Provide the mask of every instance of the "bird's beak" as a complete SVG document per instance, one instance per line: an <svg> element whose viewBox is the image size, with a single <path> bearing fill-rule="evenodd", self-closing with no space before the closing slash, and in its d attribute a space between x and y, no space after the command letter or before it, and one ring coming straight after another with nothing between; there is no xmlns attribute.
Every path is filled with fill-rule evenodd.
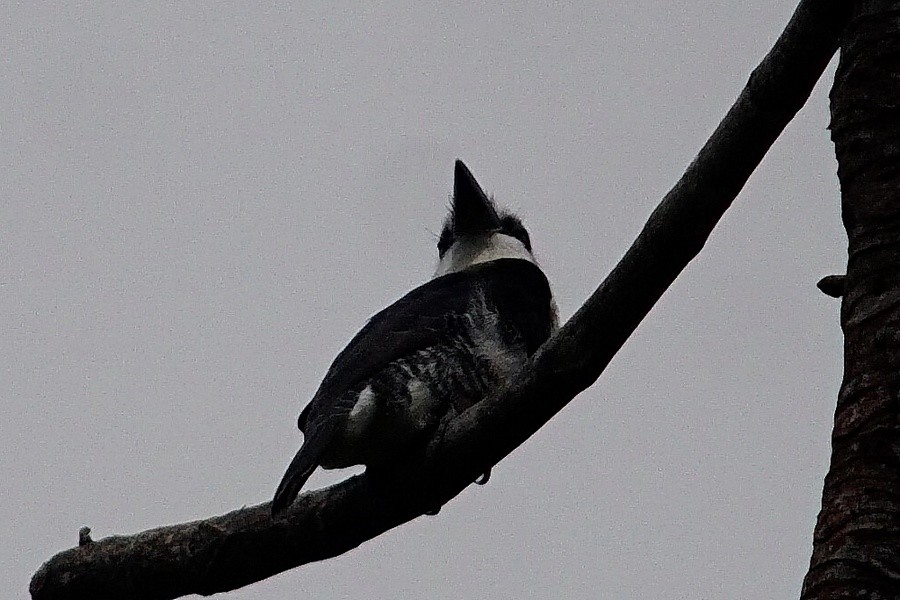
<svg viewBox="0 0 900 600"><path fill-rule="evenodd" d="M500 220L492 201L488 198L467 167L462 161L457 160L455 164L453 203L453 228L456 235L470 235L495 231L501 228Z"/></svg>

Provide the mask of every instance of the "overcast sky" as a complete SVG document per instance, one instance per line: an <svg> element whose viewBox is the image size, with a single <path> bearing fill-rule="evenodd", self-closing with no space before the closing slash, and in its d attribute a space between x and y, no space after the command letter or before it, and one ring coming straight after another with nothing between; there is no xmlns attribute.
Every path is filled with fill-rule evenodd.
<svg viewBox="0 0 900 600"><path fill-rule="evenodd" d="M210 516L269 499L301 439L295 420L335 355L370 315L431 276L456 157L464 159L487 191L522 215L567 319L625 251L655 205L689 163L786 23L796 0L542 3L435 3L279 2L261 3L16 3L0 17L0 286L0 466L2 470L0 580L19 598L41 562L76 543L79 526L91 526L95 538ZM807 105L770 152L697 260L682 275L597 382L497 468L488 486L468 488L435 517L422 517L336 559L299 568L226 595L228 599L341 598L515 599L678 598L710 600L796 598L809 558L842 366L838 303L814 289L820 276L842 272L845 256L835 164L827 128L830 70ZM336 478L315 475L318 486Z"/></svg>

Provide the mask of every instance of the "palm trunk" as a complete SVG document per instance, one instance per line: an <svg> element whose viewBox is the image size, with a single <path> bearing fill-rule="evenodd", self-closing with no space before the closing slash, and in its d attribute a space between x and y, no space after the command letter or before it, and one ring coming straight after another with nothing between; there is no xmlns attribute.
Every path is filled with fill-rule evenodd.
<svg viewBox="0 0 900 600"><path fill-rule="evenodd" d="M822 508L815 530L813 555L801 596L804 600L832 598L900 598L900 1L859 1L841 44L841 57L832 94L832 135L836 148L842 197L842 214L849 241L847 274L840 321L845 335L844 376L835 414L831 466L824 485Z"/></svg>

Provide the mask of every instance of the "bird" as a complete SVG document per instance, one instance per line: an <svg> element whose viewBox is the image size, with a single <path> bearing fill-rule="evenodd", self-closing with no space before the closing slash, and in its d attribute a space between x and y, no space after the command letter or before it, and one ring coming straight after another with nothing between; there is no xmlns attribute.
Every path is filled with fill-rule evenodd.
<svg viewBox="0 0 900 600"><path fill-rule="evenodd" d="M433 278L374 315L334 360L313 397L299 415L298 426L305 437L276 490L271 506L272 517L284 516L316 468L334 469L360 465L375 469L423 448L446 416L461 413L513 379L527 361L558 327L557 311L548 279L535 260L529 235L518 216L495 206L462 160L456 160L450 209L437 242L438 262Z"/></svg>

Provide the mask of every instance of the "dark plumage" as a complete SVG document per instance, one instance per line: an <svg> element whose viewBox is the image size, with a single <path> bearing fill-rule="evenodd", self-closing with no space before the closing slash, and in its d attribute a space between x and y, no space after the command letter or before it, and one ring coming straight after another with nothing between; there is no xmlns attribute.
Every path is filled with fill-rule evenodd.
<svg viewBox="0 0 900 600"><path fill-rule="evenodd" d="M316 467L339 468L355 464L380 465L426 441L439 422L449 411L462 411L505 383L549 336L555 324L554 307L547 279L533 260L527 232L517 217L497 211L464 165L457 160L452 209L440 237L438 277L413 290L371 318L334 361L310 403L303 409L297 422L305 438L275 494L272 509L276 515L288 508Z"/></svg>

